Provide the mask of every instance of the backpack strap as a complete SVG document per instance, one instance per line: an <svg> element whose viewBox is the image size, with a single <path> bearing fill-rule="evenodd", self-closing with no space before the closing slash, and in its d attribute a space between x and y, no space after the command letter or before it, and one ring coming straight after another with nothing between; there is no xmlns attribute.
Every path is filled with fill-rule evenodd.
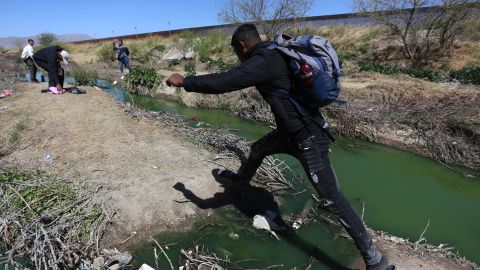
<svg viewBox="0 0 480 270"><path fill-rule="evenodd" d="M331 140L332 142L336 141L329 129L330 126L329 126L328 122L324 120L324 122L322 123L318 121L313 117L305 111L305 110L294 97L292 97L288 91L282 89L278 89L273 91L271 95L277 97L288 98L296 108L299 113L302 117L302 119L304 118L308 118L322 128L322 129L327 135Z"/></svg>

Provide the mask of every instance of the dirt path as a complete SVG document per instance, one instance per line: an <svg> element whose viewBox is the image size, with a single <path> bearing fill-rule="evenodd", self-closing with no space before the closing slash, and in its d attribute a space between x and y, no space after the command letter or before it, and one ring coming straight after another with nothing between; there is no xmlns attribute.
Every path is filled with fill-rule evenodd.
<svg viewBox="0 0 480 270"><path fill-rule="evenodd" d="M138 233L127 244L145 239L162 231L185 229L198 219L209 214L209 210L201 210L191 203L176 203L185 199L181 193L173 189L174 183L181 182L201 197L209 197L220 189L211 175L211 170L216 166L206 160L213 158L214 154L179 139L170 131L160 127L158 123L142 118L133 118L125 114L109 94L87 87L88 94L84 95L63 94L58 96L40 93L45 84L36 85L25 83L18 83L12 97L0 100L0 105L9 107L0 111L0 165L17 165L23 168L40 169L69 180L84 181L99 187L97 198L106 201L114 206L118 212L113 221L113 225L105 238L108 244L122 247L121 242L129 237L134 231ZM377 243L400 269L472 269L472 267L462 266L438 253L421 250L414 252L410 244L376 235ZM53 155L53 162L50 167L44 163L43 158L46 153ZM363 268L363 263L356 263L355 268Z"/></svg>
<svg viewBox="0 0 480 270"><path fill-rule="evenodd" d="M23 83L15 85L17 90L11 98L0 100L0 104L9 108L0 111L0 145L4 148L16 149L1 160L4 165L10 163L33 169L41 169L68 179L81 179L100 187L98 198L103 198L112 204L119 211L114 220L114 227L106 238L114 245L124 240L133 232L137 232L136 240L148 237L168 228L181 229L191 225L197 216L206 215L206 211L198 211L193 204L175 202L175 200L184 200L183 195L172 188L176 182L181 182L201 196L207 197L217 190L218 184L212 179L211 171L215 165L205 161L212 157L208 152L176 139L170 132L145 119L134 119L124 114L122 110L109 95L93 88L87 88L88 93L84 95L65 94L57 96L39 92L45 84L35 85ZM47 167L42 159L47 152L53 156L53 164Z"/></svg>

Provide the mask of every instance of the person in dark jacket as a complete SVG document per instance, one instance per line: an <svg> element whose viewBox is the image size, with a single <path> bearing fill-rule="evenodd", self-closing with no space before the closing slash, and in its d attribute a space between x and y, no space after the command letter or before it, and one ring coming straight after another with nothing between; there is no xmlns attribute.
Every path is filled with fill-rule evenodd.
<svg viewBox="0 0 480 270"><path fill-rule="evenodd" d="M119 63L120 67L121 77L122 81L124 78L124 74L123 72L124 66L129 70L130 70L129 59L129 52L128 48L124 45L123 40L119 39L121 40L114 40L113 45L113 51L118 53L117 59ZM118 45L115 44L118 42Z"/></svg>
<svg viewBox="0 0 480 270"><path fill-rule="evenodd" d="M233 34L231 43L236 54L242 63L239 67L223 73L184 77L177 73L170 75L166 84L184 88L186 91L210 94L219 94L255 86L265 100L270 106L275 119L277 128L253 144L248 158L240 167L237 173L226 170L221 171L219 176L231 180L238 185L247 185L266 156L279 153L289 154L297 158L301 163L309 179L322 200L325 207L335 215L354 241L366 264L368 270L387 269L395 269L395 266L389 264L388 259L375 246L361 219L341 191L334 171L329 158L329 148L331 137L327 124L318 109L305 108L308 113L303 116L288 97L282 97L274 94L274 90L286 90L294 95L298 95L289 76L289 71L285 60L278 50L267 48L272 42L262 42L255 26L250 24L246 24L237 28Z"/></svg>
<svg viewBox="0 0 480 270"><path fill-rule="evenodd" d="M63 93L64 74L64 70L61 65L61 62L68 64L69 55L64 49L59 46L51 46L42 49L35 53L33 57L36 64L48 72L49 84L49 88L53 93L58 94Z"/></svg>

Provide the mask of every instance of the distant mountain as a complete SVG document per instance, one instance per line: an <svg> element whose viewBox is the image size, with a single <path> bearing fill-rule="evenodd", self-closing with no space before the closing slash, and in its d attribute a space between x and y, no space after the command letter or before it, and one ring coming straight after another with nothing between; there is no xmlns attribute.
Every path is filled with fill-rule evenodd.
<svg viewBox="0 0 480 270"><path fill-rule="evenodd" d="M27 40L31 38L32 39L34 40L37 45L38 41L36 36L32 36L34 37L10 37L0 38L0 47L9 48L17 48L25 46L27 44ZM66 34L64 35L57 35L58 40L62 42L68 42L79 41L83 40L92 39L92 37L88 35L84 34Z"/></svg>

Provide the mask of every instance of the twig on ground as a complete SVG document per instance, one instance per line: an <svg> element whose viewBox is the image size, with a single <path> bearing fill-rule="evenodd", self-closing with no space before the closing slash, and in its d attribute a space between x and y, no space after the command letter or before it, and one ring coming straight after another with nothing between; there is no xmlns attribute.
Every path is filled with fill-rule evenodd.
<svg viewBox="0 0 480 270"><path fill-rule="evenodd" d="M151 239L159 248L167 260L170 265L171 269L171 270L175 270L174 269L173 265L170 259L160 244L152 237L151 238Z"/></svg>

